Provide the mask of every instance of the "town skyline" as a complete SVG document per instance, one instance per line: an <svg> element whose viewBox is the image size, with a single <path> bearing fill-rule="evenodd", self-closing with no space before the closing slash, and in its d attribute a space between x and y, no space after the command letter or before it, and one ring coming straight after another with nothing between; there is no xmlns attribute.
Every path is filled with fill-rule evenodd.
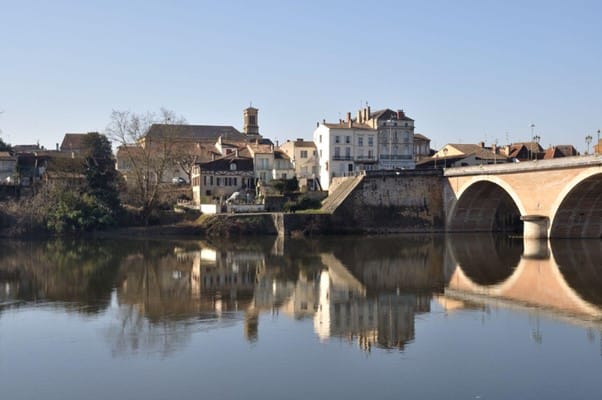
<svg viewBox="0 0 602 400"><path fill-rule="evenodd" d="M5 62L0 68L0 137L12 144L40 144L52 149L65 132L106 131L112 109L144 112L166 107L185 117L189 124L242 126L241 110L251 105L258 108L260 133L280 143L297 138L311 139L317 121L336 121L368 104L375 110L391 107L402 109L416 121L416 131L430 138L434 149L449 143L506 143L530 141L533 133L541 137L541 145L572 144L583 153L588 149L584 138L602 128L599 114L602 83L597 74L601 61L596 40L602 31L596 19L602 9L597 2L585 1L570 5L553 2L482 4L476 2L415 4L384 1L369 6L353 2L332 2L320 5L268 2L223 4L180 2L168 5L160 2L83 4L61 1L48 4L25 2L3 6L6 19L0 30L9 40L3 44Z"/></svg>

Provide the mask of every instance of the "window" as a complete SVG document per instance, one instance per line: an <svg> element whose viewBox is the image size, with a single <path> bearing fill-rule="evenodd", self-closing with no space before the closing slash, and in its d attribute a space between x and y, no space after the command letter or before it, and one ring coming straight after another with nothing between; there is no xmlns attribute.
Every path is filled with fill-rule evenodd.
<svg viewBox="0 0 602 400"><path fill-rule="evenodd" d="M212 176L210 176L210 185L213 185L214 183L214 177Z"/></svg>
<svg viewBox="0 0 602 400"><path fill-rule="evenodd" d="M335 143L340 143L340 136L336 135L338 136L335 136Z"/></svg>
<svg viewBox="0 0 602 400"><path fill-rule="evenodd" d="M252 115L250 115L249 118L249 125L256 125L256 116Z"/></svg>
<svg viewBox="0 0 602 400"><path fill-rule="evenodd" d="M237 167L235 163L231 163L230 166L230 170L234 171L238 168Z"/></svg>
<svg viewBox="0 0 602 400"><path fill-rule="evenodd" d="M216 186L221 186L221 178L217 177L219 178L216 178Z"/></svg>
<svg viewBox="0 0 602 400"><path fill-rule="evenodd" d="M359 147L363 146L363 136L358 136L358 146L361 146Z"/></svg>
<svg viewBox="0 0 602 400"><path fill-rule="evenodd" d="M300 153L300 158L308 158L308 154L307 150L301 150Z"/></svg>
<svg viewBox="0 0 602 400"><path fill-rule="evenodd" d="M238 186L237 179L235 176L233 179L232 177L234 186L237 186L237 184Z"/></svg>
<svg viewBox="0 0 602 400"><path fill-rule="evenodd" d="M334 150L334 155L335 157L339 157L340 155L340 147L335 147Z"/></svg>
<svg viewBox="0 0 602 400"><path fill-rule="evenodd" d="M322 135L319 135L319 143L322 143Z"/></svg>
<svg viewBox="0 0 602 400"><path fill-rule="evenodd" d="M345 142L346 144L350 144L351 142L351 138L350 136L346 136L345 138Z"/></svg>
<svg viewBox="0 0 602 400"><path fill-rule="evenodd" d="M373 136L368 136L368 146L373 146L374 142Z"/></svg>
<svg viewBox="0 0 602 400"><path fill-rule="evenodd" d="M320 159L322 156L322 149L320 149L319 153L320 155Z"/></svg>
<svg viewBox="0 0 602 400"><path fill-rule="evenodd" d="M348 160L351 156L351 149L350 147L346 147L345 150L345 155L347 159L348 157Z"/></svg>

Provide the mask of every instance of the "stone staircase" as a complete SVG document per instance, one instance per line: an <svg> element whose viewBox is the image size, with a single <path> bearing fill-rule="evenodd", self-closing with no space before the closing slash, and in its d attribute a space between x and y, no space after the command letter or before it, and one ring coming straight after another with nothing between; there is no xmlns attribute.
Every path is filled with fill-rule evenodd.
<svg viewBox="0 0 602 400"><path fill-rule="evenodd" d="M362 181L365 175L362 174L357 176L340 178L336 184L331 186L328 197L322 201L321 211L325 213L334 213L338 207L342 204L353 191Z"/></svg>

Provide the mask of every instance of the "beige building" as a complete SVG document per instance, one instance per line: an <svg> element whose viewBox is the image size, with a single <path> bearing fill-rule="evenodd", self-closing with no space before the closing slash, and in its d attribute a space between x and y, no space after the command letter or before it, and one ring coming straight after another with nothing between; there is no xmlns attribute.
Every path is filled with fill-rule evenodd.
<svg viewBox="0 0 602 400"><path fill-rule="evenodd" d="M427 137L418 133L414 133L414 153L415 161L417 162L423 159L427 158L431 156L431 151L430 144L431 140Z"/></svg>
<svg viewBox="0 0 602 400"><path fill-rule="evenodd" d="M319 174L319 167L316 144L312 141L306 141L302 139L297 139L294 141L288 141L280 146L279 149L285 153L290 158L295 169L295 174L299 181L300 187L314 188L313 182Z"/></svg>
<svg viewBox="0 0 602 400"><path fill-rule="evenodd" d="M247 149L253 161L255 174L255 178L263 183L267 183L275 179L290 179L295 176L295 170L289 157L282 151L275 149L273 144L263 144L255 142L247 144Z"/></svg>

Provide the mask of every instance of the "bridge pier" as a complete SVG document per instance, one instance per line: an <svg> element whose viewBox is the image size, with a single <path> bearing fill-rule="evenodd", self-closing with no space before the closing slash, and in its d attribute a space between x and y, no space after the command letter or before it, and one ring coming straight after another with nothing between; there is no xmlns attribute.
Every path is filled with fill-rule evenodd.
<svg viewBox="0 0 602 400"><path fill-rule="evenodd" d="M523 235L524 239L548 239L549 218L547 216L539 215L524 215L520 219L524 222Z"/></svg>
<svg viewBox="0 0 602 400"><path fill-rule="evenodd" d="M526 259L548 259L550 256L550 250L548 241L545 239L533 239L523 238L523 248L524 248L522 257Z"/></svg>

